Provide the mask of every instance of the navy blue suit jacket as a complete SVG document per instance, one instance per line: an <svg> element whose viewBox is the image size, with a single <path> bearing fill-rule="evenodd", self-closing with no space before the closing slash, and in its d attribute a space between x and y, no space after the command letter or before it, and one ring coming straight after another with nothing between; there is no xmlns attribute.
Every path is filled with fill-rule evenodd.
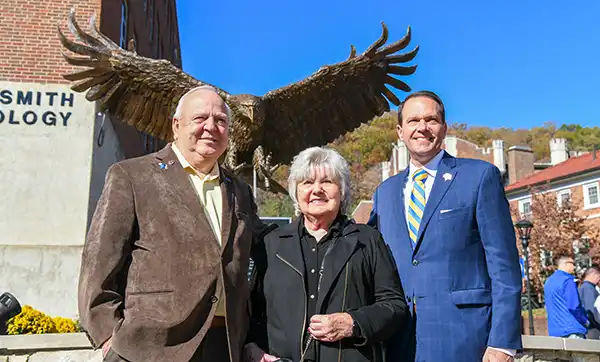
<svg viewBox="0 0 600 362"><path fill-rule="evenodd" d="M390 343L389 361L480 361L487 346L518 350L522 348L520 311L521 277L515 234L499 171L495 166L480 160L455 158L446 153L440 163L421 223L415 250L411 247L406 221L403 191L408 177L408 169L388 179L377 188L373 198L373 208L369 223L380 231L391 250L397 265L412 316L395 340ZM412 303L416 303L416 313L413 313Z"/></svg>

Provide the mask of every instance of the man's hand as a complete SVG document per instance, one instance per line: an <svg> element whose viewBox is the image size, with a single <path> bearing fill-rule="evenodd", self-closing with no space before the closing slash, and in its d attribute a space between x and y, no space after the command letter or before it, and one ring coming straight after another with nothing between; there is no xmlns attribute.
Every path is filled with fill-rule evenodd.
<svg viewBox="0 0 600 362"><path fill-rule="evenodd" d="M103 357L107 357L106 356L111 348L112 338L111 336L102 346L102 353Z"/></svg>
<svg viewBox="0 0 600 362"><path fill-rule="evenodd" d="M334 314L320 315L315 315L310 319L309 332L317 340L325 342L334 342L352 336L353 320L351 316L347 313L332 313Z"/></svg>
<svg viewBox="0 0 600 362"><path fill-rule="evenodd" d="M485 354L484 354L482 362L513 362L514 358L511 356L501 351L496 350L488 347L486 350Z"/></svg>
<svg viewBox="0 0 600 362"><path fill-rule="evenodd" d="M244 346L244 361L249 362L271 362L275 361L280 358L266 353L259 347L254 343L249 343Z"/></svg>

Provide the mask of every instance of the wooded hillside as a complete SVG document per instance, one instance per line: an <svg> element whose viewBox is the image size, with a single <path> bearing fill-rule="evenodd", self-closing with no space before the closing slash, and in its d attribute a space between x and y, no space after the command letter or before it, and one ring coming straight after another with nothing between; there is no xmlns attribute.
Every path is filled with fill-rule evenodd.
<svg viewBox="0 0 600 362"><path fill-rule="evenodd" d="M397 123L397 112L391 112L379 117L332 142L329 146L334 148L344 156L351 166L352 174L352 193L353 205L358 204L359 200L370 199L374 190L380 181L381 175L380 162L389 160L394 143L397 139L395 128ZM595 145L600 145L600 127L584 127L575 124L558 126L554 123L548 122L542 126L529 129L493 128L482 126L470 126L460 123L449 123L449 133L483 147L491 147L493 139L501 139L505 141L505 148L515 145L528 145L533 149L536 160L548 161L550 153L548 141L552 138L564 138L568 140L569 149L573 151L591 151ZM288 197L276 196L259 191L257 196L260 216L293 216L292 204ZM277 172L277 178L283 185L287 187L287 167L283 166Z"/></svg>

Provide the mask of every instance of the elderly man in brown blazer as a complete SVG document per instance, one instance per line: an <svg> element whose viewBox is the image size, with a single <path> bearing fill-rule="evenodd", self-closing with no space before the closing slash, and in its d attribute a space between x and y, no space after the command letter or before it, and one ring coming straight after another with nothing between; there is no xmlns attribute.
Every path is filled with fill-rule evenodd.
<svg viewBox="0 0 600 362"><path fill-rule="evenodd" d="M240 362L247 331L249 286L247 276L251 246L265 228L256 214L256 206L249 186L218 165L218 158L226 151L228 140L229 108L211 87L198 87L184 95L179 102L172 124L175 141L157 153L116 163L108 171L103 192L94 215L83 252L79 288L79 306L81 322L95 348L102 348L105 361L163 361Z"/></svg>

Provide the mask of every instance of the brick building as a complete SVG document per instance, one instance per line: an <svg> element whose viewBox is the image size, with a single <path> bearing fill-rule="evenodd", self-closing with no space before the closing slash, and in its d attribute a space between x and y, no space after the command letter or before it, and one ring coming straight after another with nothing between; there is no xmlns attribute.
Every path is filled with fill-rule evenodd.
<svg viewBox="0 0 600 362"><path fill-rule="evenodd" d="M522 148L512 155L519 168L517 175L505 189L507 198L512 206L518 209L521 217L534 217L531 213L532 196L530 190L532 188L543 186L544 192L550 192L555 194L557 199L557 206L567 199L573 203L579 211L577 216L586 218L590 226L596 229L600 229L600 152L595 151L581 155L576 154L572 155L568 152L565 139L554 139L550 141L552 166L536 172L533 167L533 157L530 149Z"/></svg>
<svg viewBox="0 0 600 362"><path fill-rule="evenodd" d="M73 92L62 75L75 70L61 57L62 47L58 39L56 27L60 25L64 32L68 34L66 23L70 8L74 8L79 24L86 30L92 14L96 13L96 24L101 31L123 47L132 37L136 42L136 50L140 55L166 59L181 68L176 0L71 0L65 1L7 0L0 3L2 18L0 25L0 152L0 181L4 197L0 207L0 292L12 292L22 304L28 304L52 315L77 317L76 294L81 252L90 219L102 189L107 168L116 161L155 151L162 145L156 140L97 112L96 104L87 101L83 94Z"/></svg>

